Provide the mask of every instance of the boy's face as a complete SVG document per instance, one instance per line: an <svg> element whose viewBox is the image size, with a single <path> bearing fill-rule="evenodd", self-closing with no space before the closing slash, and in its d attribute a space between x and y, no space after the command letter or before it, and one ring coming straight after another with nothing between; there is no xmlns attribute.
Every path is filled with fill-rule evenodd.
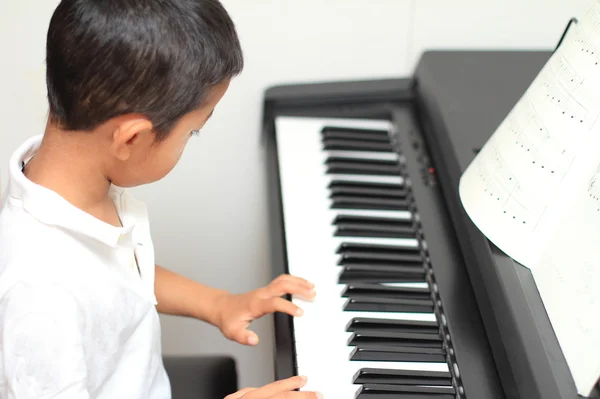
<svg viewBox="0 0 600 399"><path fill-rule="evenodd" d="M115 185L122 187L132 187L157 181L163 178L173 169L180 159L187 143L193 132L202 128L227 90L230 82L226 81L213 88L203 106L184 116L175 126L166 138L160 142L155 142L155 137L151 130L151 123L144 118L131 117L118 124L118 128L112 136L111 151L111 158L108 169L108 176Z"/></svg>

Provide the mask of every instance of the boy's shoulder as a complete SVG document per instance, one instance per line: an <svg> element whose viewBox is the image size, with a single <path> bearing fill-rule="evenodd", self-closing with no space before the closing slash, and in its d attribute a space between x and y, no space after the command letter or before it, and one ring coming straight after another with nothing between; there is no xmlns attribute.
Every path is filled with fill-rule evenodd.
<svg viewBox="0 0 600 399"><path fill-rule="evenodd" d="M134 285L130 286L119 271L112 252L107 245L90 236L57 226L45 224L17 205L12 205L9 200L0 212L0 290L0 308L10 303L16 303L22 298L30 297L29 302L36 303L46 298L55 304L67 301L78 308L89 308L104 302L107 296L113 298L129 298L132 294L139 295L138 288ZM136 209L143 213L144 204L136 200L130 193L122 191L122 200L135 202Z"/></svg>
<svg viewBox="0 0 600 399"><path fill-rule="evenodd" d="M54 281L68 282L68 277L75 278L76 262L82 260L79 252L74 250L73 237L63 230L56 227L44 224L18 206L14 206L8 201L0 212L0 240L3 244L0 248L0 297L2 292L3 283L10 284L19 281L52 283Z"/></svg>
<svg viewBox="0 0 600 399"><path fill-rule="evenodd" d="M112 274L120 273L129 278L128 272L121 271L121 266L132 264L134 250L136 257L140 251L145 264L152 264L154 255L146 205L134 197L130 190L111 185L108 194L117 209L123 227L117 227L100 220L70 203L56 192L30 181L22 172L23 165L38 148L41 138L37 136L31 139L15 151L9 165L9 180L4 203L0 207L0 298L7 287L18 282L56 282L65 286L69 285L80 291L78 287L111 282Z"/></svg>
<svg viewBox="0 0 600 399"><path fill-rule="evenodd" d="M144 235L141 240L150 239L148 215L146 204L135 197L129 190L111 186L110 194L120 212L120 216L125 226L120 228L109 225L57 198L57 207L47 198L40 198L26 206L22 200L9 198L0 210L0 272L8 265L18 263L22 267L35 267L42 261L45 265L41 269L48 270L50 265L55 270L63 265L70 267L74 263L79 264L83 260L103 256L117 247L124 234L130 231Z"/></svg>

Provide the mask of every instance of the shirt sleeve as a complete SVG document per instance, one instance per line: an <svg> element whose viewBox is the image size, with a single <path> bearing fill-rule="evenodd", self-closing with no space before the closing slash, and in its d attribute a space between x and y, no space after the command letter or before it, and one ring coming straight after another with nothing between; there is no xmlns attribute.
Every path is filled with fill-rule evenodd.
<svg viewBox="0 0 600 399"><path fill-rule="evenodd" d="M0 385L0 397L10 399L89 399L90 395L87 389L87 374L83 343L84 319L78 303L70 293L61 287L38 284L20 284L9 291L0 304L0 328L1 336L0 355L2 356L0 369L4 369L5 379Z"/></svg>

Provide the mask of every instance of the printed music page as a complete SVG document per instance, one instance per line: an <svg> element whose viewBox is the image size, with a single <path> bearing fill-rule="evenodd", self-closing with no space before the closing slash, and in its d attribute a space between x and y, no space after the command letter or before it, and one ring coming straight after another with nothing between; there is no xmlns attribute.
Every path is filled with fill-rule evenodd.
<svg viewBox="0 0 600 399"><path fill-rule="evenodd" d="M600 301L599 289L600 285L600 163L580 192L579 196L573 207L564 213L560 224L541 257L539 265L532 270L533 276L555 333L574 379L579 395L588 396L600 376Z"/></svg>
<svg viewBox="0 0 600 399"><path fill-rule="evenodd" d="M582 176L593 167L600 154L594 152L583 154L586 147L592 146L599 129L598 118L600 111L600 31L597 18L600 2L594 0L594 7L576 24L572 25L560 46L466 170L460 180L459 193L463 205L468 215L489 240L518 262L533 269L556 226L561 214L574 200L573 192L584 183Z"/></svg>
<svg viewBox="0 0 600 399"><path fill-rule="evenodd" d="M600 0L593 0L589 11L572 25L560 46L461 177L459 192L464 209L475 224L487 238L514 260L531 269L535 281L580 395L589 396L600 375L600 297L597 293L600 284Z"/></svg>

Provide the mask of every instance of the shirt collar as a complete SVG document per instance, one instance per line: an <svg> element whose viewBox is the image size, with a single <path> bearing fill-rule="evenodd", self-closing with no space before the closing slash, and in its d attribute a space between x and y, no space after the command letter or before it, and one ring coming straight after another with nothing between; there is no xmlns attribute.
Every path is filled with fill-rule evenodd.
<svg viewBox="0 0 600 399"><path fill-rule="evenodd" d="M13 154L9 162L9 177L7 197L21 201L25 210L41 223L62 228L79 235L89 237L109 246L114 247L120 246L133 247L134 243L133 236L134 224L126 218L121 218L124 227L116 227L100 220L71 204L57 193L33 182L26 178L22 171L22 166L27 163L40 147L43 135L37 135L24 142ZM124 189L111 185L109 194L115 203L118 212L123 213L121 197Z"/></svg>

